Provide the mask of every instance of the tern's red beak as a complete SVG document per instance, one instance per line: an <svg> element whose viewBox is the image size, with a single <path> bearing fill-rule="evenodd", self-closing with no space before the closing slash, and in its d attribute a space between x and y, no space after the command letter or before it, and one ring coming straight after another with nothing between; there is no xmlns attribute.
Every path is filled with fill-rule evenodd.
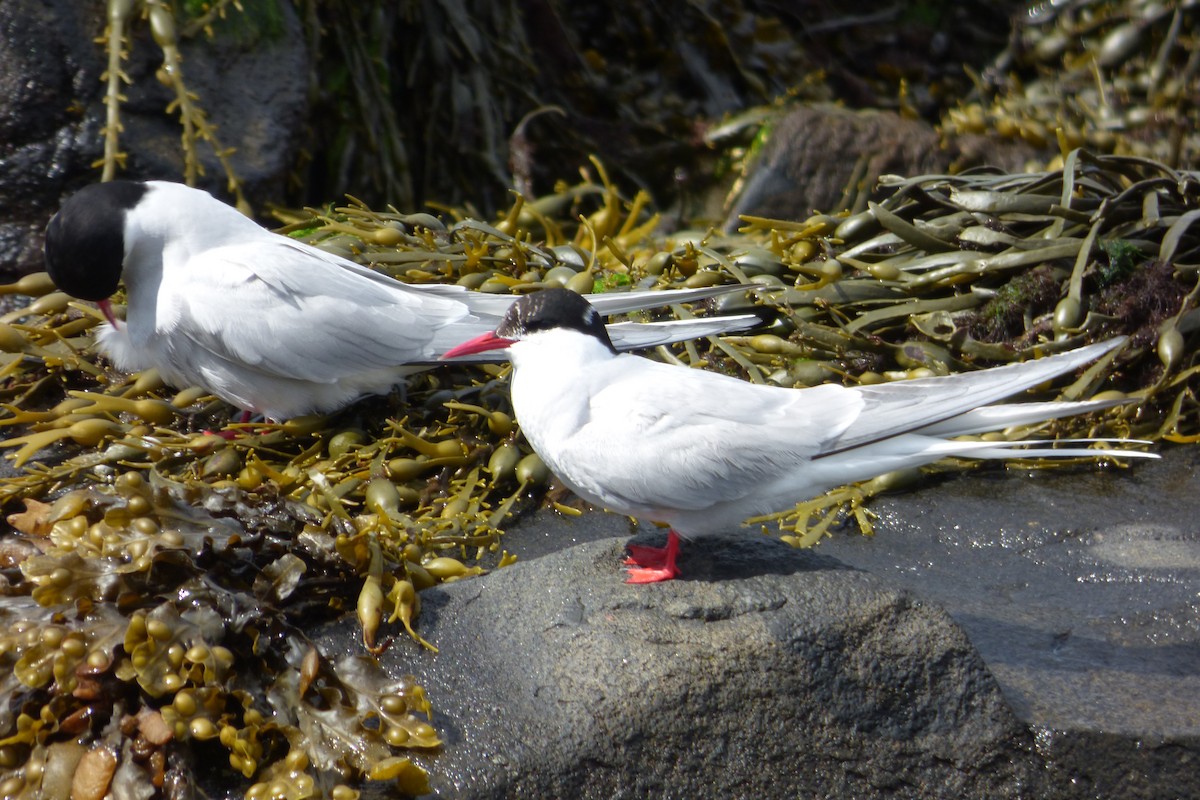
<svg viewBox="0 0 1200 800"><path fill-rule="evenodd" d="M96 302L98 306L114 329L120 327L111 307L111 301L107 299Z"/></svg>
<svg viewBox="0 0 1200 800"><path fill-rule="evenodd" d="M439 360L449 360L454 358L487 351L506 348L516 341L502 338L491 332L488 332L452 348L441 356Z"/></svg>

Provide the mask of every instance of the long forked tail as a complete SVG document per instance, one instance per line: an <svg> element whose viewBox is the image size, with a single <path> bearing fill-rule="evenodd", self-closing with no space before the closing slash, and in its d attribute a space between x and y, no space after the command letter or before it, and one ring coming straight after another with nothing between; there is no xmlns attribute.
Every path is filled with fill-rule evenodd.
<svg viewBox="0 0 1200 800"><path fill-rule="evenodd" d="M920 428L913 432L945 438L985 433L1022 425L1032 425L1060 418L1088 413L1134 402L1137 398L1116 398L1103 400L1015 403L992 405L974 409L944 421Z"/></svg>
<svg viewBox="0 0 1200 800"><path fill-rule="evenodd" d="M762 323L762 318L758 314L747 313L651 322L615 322L606 326L614 346L621 351L650 348L682 341L746 330ZM689 303L748 288L735 284L691 289L671 289L605 293L586 296L590 303L604 316L683 303ZM462 340L482 332L496 323L516 298L512 296L460 292L453 295L456 299L468 301L474 311L495 314L495 319L481 320L447 338L445 344L446 349ZM503 350L489 350L454 359L461 363L503 362L509 358ZM439 284L421 285L421 289L430 286L437 288Z"/></svg>
<svg viewBox="0 0 1200 800"><path fill-rule="evenodd" d="M685 340L745 330L761 323L761 318L752 314L710 317L647 323L624 322L610 324L606 326L614 347L620 350L644 349Z"/></svg>
<svg viewBox="0 0 1200 800"><path fill-rule="evenodd" d="M677 303L691 303L729 293L754 288L738 284L727 284L691 289L640 290L625 292L612 292L587 295L587 300L602 315L611 315L652 308L658 308Z"/></svg>
<svg viewBox="0 0 1200 800"><path fill-rule="evenodd" d="M856 421L834 441L830 442L824 455L830 455L904 433L918 431L939 436L951 436L1004 428L1021 422L1006 422L996 418L1004 416L1003 406L995 406L996 412L985 407L1089 363L1118 348L1127 340L1124 336L1109 340L1052 356L978 371L869 386L854 387L864 405ZM1072 411L1064 407L1044 418L1081 413L1094 408L1076 405ZM1033 404L1048 413L1052 410L1043 404ZM957 420L965 417L966 421L960 426Z"/></svg>
<svg viewBox="0 0 1200 800"><path fill-rule="evenodd" d="M672 304L692 303L734 292L751 290L757 287L738 284L726 284L700 288L621 291L604 292L586 295L586 299L600 314L607 316L642 310L665 307ZM445 296L466 304L473 314L494 318L498 321L517 298L513 295L491 294L465 290L462 286L441 284L420 284L410 287L425 293Z"/></svg>
<svg viewBox="0 0 1200 800"><path fill-rule="evenodd" d="M1159 454L1145 451L1108 447L1056 447L1048 445L1060 444L1073 445L1103 442L1118 444L1151 444L1147 441L1118 439L1084 439L1001 441L975 441L947 440L930 446L925 452L930 456L986 459L1099 457L1118 458L1136 458L1159 459Z"/></svg>

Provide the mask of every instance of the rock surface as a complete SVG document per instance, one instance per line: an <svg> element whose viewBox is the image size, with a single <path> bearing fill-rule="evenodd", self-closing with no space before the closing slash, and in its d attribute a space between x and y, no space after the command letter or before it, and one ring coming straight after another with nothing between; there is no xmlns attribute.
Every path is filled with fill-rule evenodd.
<svg viewBox="0 0 1200 800"><path fill-rule="evenodd" d="M917 119L908 119L890 111L854 110L832 105L798 106L771 125L760 156L748 166L746 175L729 199L723 226L729 232L741 227L740 214L801 221L815 212L832 213L847 209L857 211L866 209L866 198L882 199L877 183L882 174L910 176L942 173L983 165L1019 172L1038 152L1023 144L985 135L964 136L945 142L932 125Z"/></svg>
<svg viewBox="0 0 1200 800"><path fill-rule="evenodd" d="M1195 526L1200 452L1185 447L1133 470L993 471L927 484L917 491L878 499L871 508L880 515L874 539L841 533L816 551L798 551L756 534L685 544L680 563L688 580L642 587L623 585L619 562L629 523L616 515L590 514L572 520L542 514L510 531L504 545L522 556L514 567L422 592L421 633L442 649L434 656L401 639L382 657L389 672L416 675L429 692L447 746L424 762L441 797L1025 797L1047 798L1200 796L1193 764L1200 753L1200 622L1200 539ZM352 631L328 629L317 637L326 653L354 648Z"/></svg>
<svg viewBox="0 0 1200 800"><path fill-rule="evenodd" d="M1034 730L1039 752L1050 768L1048 775L1071 784L1055 787L1067 796L1154 797L1200 796L1200 781L1193 767L1200 752L1200 524L1200 453L1193 446L1168 450L1164 461L1140 464L1132 470L986 473L879 500L872 507L880 516L878 537L839 536L819 549L945 607L979 650L1015 713Z"/></svg>
<svg viewBox="0 0 1200 800"><path fill-rule="evenodd" d="M834 106L803 106L783 116L771 127L762 151L733 201L724 223L725 230L735 230L740 226L739 215L747 214L779 219L803 220L816 211L833 212L853 208L860 191L871 192L881 174L915 175L944 172L952 157L940 147L938 134L929 123L903 118L892 112L850 110Z"/></svg>
<svg viewBox="0 0 1200 800"><path fill-rule="evenodd" d="M100 178L92 163L103 156L104 95L106 86L100 79L108 63L104 47L94 41L105 30L106 4L97 0L6 0L0 4L0 276L41 269L42 229L65 195ZM277 195L306 129L308 56L297 13L290 3L278 3L280 31L251 38L218 25L218 34L211 40L202 35L181 43L184 79L217 130L222 146L237 148L231 158L251 197ZM123 177L182 179L183 169L178 114L166 110L174 95L154 77L163 55L150 36L148 24L139 18L132 26L130 57L122 66L133 82L123 88L121 149L131 154ZM198 146L206 174L204 188L224 190L224 176L210 146L203 142Z"/></svg>
<svg viewBox="0 0 1200 800"><path fill-rule="evenodd" d="M660 586L627 586L618 565L624 539L593 541L475 579L424 591L420 630L441 649L435 656L401 640L381 658L389 672L416 675L436 707L435 724L447 739L443 752L426 760L438 795L453 798L918 796L932 787L956 797L1017 797L1027 782L1029 737L1005 705L997 686L961 631L938 609L817 553L798 551L766 537L740 537L689 546L680 566L691 579ZM340 631L321 642L327 652L344 646Z"/></svg>

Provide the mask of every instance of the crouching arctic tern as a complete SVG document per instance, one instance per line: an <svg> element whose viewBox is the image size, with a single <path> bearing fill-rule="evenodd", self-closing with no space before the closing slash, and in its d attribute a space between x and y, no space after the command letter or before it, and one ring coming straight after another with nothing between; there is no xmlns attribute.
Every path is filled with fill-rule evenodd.
<svg viewBox="0 0 1200 800"><path fill-rule="evenodd" d="M205 192L176 183L115 181L87 186L68 199L46 228L46 268L59 289L79 299L98 302L110 321L97 332L99 347L122 372L155 368L167 383L180 387L198 385L241 409L277 419L336 409L363 395L386 392L405 377L437 361L452 345L495 327L515 297L471 292L453 285L407 285L335 255L269 231ZM753 315L641 324L623 323L611 326L611 339L622 349L645 347L743 328L759 322ZM738 288L725 286L694 290L639 291L598 296L595 306L606 315L693 301ZM128 300L124 325L113 317L108 301L123 279Z"/></svg>
<svg viewBox="0 0 1200 800"><path fill-rule="evenodd" d="M647 583L675 578L679 539L725 530L750 517L782 510L834 487L951 456L987 459L1030 456L1117 456L1158 458L1151 453L1110 449L1029 447L1043 442L958 441L949 437L986 432L1106 408L1121 401L1045 402L988 405L1085 364L1122 345L1122 337L1054 356L980 371L869 386L823 385L801 389L756 385L732 377L657 362L616 352L597 313L579 294L551 289L521 298L508 311L498 328L448 351L446 358L507 347L514 367L510 392L516 417L528 442L563 483L590 503L628 515L670 524L666 548L631 547L629 583Z"/></svg>

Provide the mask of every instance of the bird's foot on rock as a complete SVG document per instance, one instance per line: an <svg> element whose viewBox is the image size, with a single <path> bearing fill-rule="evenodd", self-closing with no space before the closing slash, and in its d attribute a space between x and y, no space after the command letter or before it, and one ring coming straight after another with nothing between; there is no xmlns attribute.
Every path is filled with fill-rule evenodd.
<svg viewBox="0 0 1200 800"><path fill-rule="evenodd" d="M673 529L668 534L666 546L660 547L641 545L627 545L628 557L623 560L628 572L627 584L639 584L667 581L678 577L680 573L675 563L679 547L679 537Z"/></svg>
<svg viewBox="0 0 1200 800"><path fill-rule="evenodd" d="M625 582L629 584L642 584L660 582L672 580L679 576L678 568L647 568L628 566L627 570L628 576Z"/></svg>
<svg viewBox="0 0 1200 800"><path fill-rule="evenodd" d="M630 544L625 546L629 556L622 560L625 565L638 567L657 568L662 567L666 560L667 548Z"/></svg>

